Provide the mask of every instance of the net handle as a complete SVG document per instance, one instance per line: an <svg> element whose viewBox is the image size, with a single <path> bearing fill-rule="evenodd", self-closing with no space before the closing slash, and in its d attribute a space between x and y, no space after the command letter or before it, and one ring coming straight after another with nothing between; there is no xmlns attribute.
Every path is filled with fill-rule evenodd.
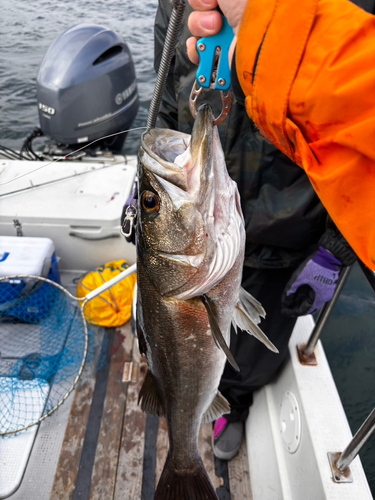
<svg viewBox="0 0 375 500"><path fill-rule="evenodd" d="M133 264L133 265L102 285L89 293L85 296L85 302L91 300L118 283L132 274L136 272L136 264Z"/></svg>
<svg viewBox="0 0 375 500"><path fill-rule="evenodd" d="M78 298L73 295L61 285L47 278L31 275L16 275L10 276L0 277L0 281L9 281L23 279L33 279L42 281L53 285L61 290L66 294L72 299L82 303L83 302L85 303L80 307L84 307L85 304L105 291L118 283L127 277L136 272L136 264L133 265L99 287L92 291L84 297Z"/></svg>

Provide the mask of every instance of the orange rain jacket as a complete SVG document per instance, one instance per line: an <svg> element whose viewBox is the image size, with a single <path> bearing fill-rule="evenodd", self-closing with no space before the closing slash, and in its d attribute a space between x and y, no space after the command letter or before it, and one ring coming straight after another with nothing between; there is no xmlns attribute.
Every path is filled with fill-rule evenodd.
<svg viewBox="0 0 375 500"><path fill-rule="evenodd" d="M265 137L305 170L315 190L335 223L361 260L371 269L375 270L375 18L347 0L250 0L247 5L239 32L236 57L237 74L246 98L247 112Z"/></svg>

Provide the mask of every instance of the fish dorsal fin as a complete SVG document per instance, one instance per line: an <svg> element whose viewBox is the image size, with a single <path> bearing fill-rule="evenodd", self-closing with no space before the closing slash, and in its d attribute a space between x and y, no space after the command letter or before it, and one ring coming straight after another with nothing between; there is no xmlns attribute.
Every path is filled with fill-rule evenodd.
<svg viewBox="0 0 375 500"><path fill-rule="evenodd" d="M214 313L211 306L212 300L205 294L201 295L201 299L207 311L212 334L214 340L217 346L222 349L233 368L238 372L240 371L239 367L234 358L229 348L226 343L222 333L218 324Z"/></svg>
<svg viewBox="0 0 375 500"><path fill-rule="evenodd" d="M146 374L144 382L140 391L138 400L138 404L141 404L141 409L146 413L153 415L164 416L165 413L163 407L162 403L158 394L156 390L155 383L152 375L149 369Z"/></svg>
<svg viewBox="0 0 375 500"><path fill-rule="evenodd" d="M257 325L260 321L260 317L265 317L265 311L258 301L242 288L240 289L239 300L233 313L232 323L237 333L237 328L247 332L255 337L273 352L277 353L280 352Z"/></svg>
<svg viewBox="0 0 375 500"><path fill-rule="evenodd" d="M202 423L209 423L220 418L224 414L230 413L230 406L228 402L218 390L217 393L213 401L208 409L204 414L202 418Z"/></svg>

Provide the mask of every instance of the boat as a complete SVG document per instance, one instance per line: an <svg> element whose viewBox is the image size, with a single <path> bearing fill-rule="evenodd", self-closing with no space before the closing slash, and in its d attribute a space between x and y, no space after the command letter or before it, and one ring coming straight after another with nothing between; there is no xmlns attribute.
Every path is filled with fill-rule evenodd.
<svg viewBox="0 0 375 500"><path fill-rule="evenodd" d="M0 471L0 498L42 500L47 499L101 498L150 499L164 462L168 444L167 432L164 419L144 415L136 402L146 367L129 324L108 331L108 360L103 370L84 372L75 390L58 410L38 425L22 433L0 439L0 454L6 476ZM358 456L350 466L352 483L335 482L327 453L341 452L353 438L320 340L314 351L316 364L303 364L297 347L307 343L315 323L310 315L298 320L289 344L289 356L278 377L271 383L256 393L246 427L246 438L238 456L227 464L214 459L211 446L211 425L202 425L200 444L203 458L212 481L220 490L230 489L231 500L264 499L372 499L371 493ZM48 237L54 242L63 286L75 294L77 278L107 261L124 258L132 265L135 261L135 248L120 235L120 218L123 204L131 192L136 174L136 157L108 156L94 161L71 161L62 170L57 163L42 175L39 162L0 160L3 180L18 177L16 181L0 188L0 235L16 236L17 230L29 237ZM57 196L59 200L55 210L51 209ZM100 185L102 195L96 196Z"/></svg>
<svg viewBox="0 0 375 500"><path fill-rule="evenodd" d="M59 408L38 424L22 432L0 437L0 499L23 500L104 499L151 500L167 454L168 438L165 419L143 414L138 405L138 395L146 370L145 360L140 356L137 340L129 322L119 328L96 328L95 350L73 391ZM289 344L289 355L276 379L256 393L246 425L246 436L238 455L228 463L214 458L211 445L212 424L201 425L200 449L205 466L221 500L367 500L373 498L358 455L345 470L337 466L340 453L348 450L351 459L353 437L312 317L306 316L298 319ZM79 277L107 262L124 259L130 264L135 263L135 247L120 234L120 219L123 207L133 188L136 175L136 158L105 150L61 163L50 160L12 159L0 154L0 236L46 238L53 240L62 286L74 295ZM366 440L375 428L372 419L365 429ZM99 352L105 350L105 364L98 367ZM354 441L356 454L358 442L364 439L363 434ZM329 310L317 321L319 326Z"/></svg>

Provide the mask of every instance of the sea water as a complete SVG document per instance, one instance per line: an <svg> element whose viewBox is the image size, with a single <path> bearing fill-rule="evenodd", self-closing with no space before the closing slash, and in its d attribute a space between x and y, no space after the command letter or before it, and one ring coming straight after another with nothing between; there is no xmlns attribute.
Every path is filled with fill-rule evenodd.
<svg viewBox="0 0 375 500"><path fill-rule="evenodd" d="M64 30L80 23L93 23L108 26L124 37L132 53L135 65L140 103L140 108L133 127L145 126L149 105L155 82L153 63L153 26L158 0L126 0L121 2L117 0L66 0L62 2L55 0L0 0L1 17L0 22L1 37L0 48L0 144L15 149L20 149L24 140L39 123L36 98L36 77L44 55L51 44ZM322 335L323 344L353 433L357 430L375 405L375 296L357 264L353 269ZM375 435L361 452L361 459L375 497ZM126 151L130 154L137 154L141 131L135 131L128 134L126 141Z"/></svg>
<svg viewBox="0 0 375 500"><path fill-rule="evenodd" d="M156 77L153 65L154 46L153 41L153 26L158 0L127 0L123 1L113 0L67 0L60 2L56 0L36 0L30 2L26 0L0 0L1 15L0 20L1 41L0 46L0 145L19 150L26 138L39 123L36 96L36 80L39 68L45 54L56 38L68 28L81 23L96 24L110 28L122 36L130 48L135 66L140 104L138 114L132 126L136 128L146 125L149 104L153 91ZM130 154L137 154L142 129L128 134L126 141L126 151ZM38 139L32 145L37 148Z"/></svg>

